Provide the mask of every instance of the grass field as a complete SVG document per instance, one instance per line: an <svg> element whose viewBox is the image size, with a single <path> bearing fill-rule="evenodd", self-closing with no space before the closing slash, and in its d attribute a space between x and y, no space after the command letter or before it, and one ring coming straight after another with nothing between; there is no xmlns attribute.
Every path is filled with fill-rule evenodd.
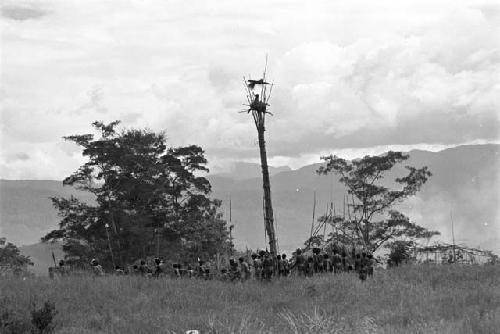
<svg viewBox="0 0 500 334"><path fill-rule="evenodd" d="M269 283L254 282L232 283L213 281L154 279L135 277L72 277L57 281L44 278L20 280L8 279L0 280L0 313L4 319L4 332L8 332L5 318L16 318L18 322L30 323L30 310L46 301L55 303L57 314L54 319L55 333L184 333L189 329L196 329L203 333L492 333L500 333L500 266L414 266L377 271L372 279L362 283L353 275L330 275L304 279L295 277Z"/></svg>

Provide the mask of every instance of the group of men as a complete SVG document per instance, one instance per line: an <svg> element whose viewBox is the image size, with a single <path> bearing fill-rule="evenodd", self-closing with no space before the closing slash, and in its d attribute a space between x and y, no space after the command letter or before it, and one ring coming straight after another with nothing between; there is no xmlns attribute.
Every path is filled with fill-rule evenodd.
<svg viewBox="0 0 500 334"><path fill-rule="evenodd" d="M163 259L155 258L152 265L148 265L145 260L140 260L139 264L135 264L130 268L129 273L133 275L137 275L149 277L158 277L169 276L172 278L198 278L209 279L213 276L210 271L210 267L200 260L196 266L192 266L187 264L183 266L179 263L174 263L169 267Z"/></svg>
<svg viewBox="0 0 500 334"><path fill-rule="evenodd" d="M282 277L287 277L294 271L300 276L310 277L316 274L329 273L356 272L361 280L365 280L369 276L373 276L374 261L373 256L366 252L356 253L354 248L349 257L345 251L341 252L334 250L329 254L319 248L313 248L311 256L306 254L300 249L297 249L294 256L291 260L287 259L286 254L278 255L274 265L269 253L262 251L258 254L252 254L252 262L254 278L260 280L270 280L273 276ZM238 274L235 268L236 275Z"/></svg>
<svg viewBox="0 0 500 334"><path fill-rule="evenodd" d="M132 267L132 274L155 277L168 276L175 278L197 278L208 279L219 278L225 281L245 281L251 279L263 281L268 281L274 278L283 278L295 273L299 276L310 277L314 275L325 273L332 273L337 274L345 272L355 272L362 281L373 274L375 262L372 255L364 251L358 252L354 249L350 252L333 250L329 252L323 251L319 248L313 248L311 253L304 253L301 249L297 249L292 259L288 259L286 254L277 255L275 262L269 252L262 250L252 254L250 259L243 257L236 259L230 258L228 264L219 270L213 270L211 265L200 260L194 267L188 264L183 265L175 262L169 270L163 259L155 259L152 267L147 266L143 259L139 264Z"/></svg>
<svg viewBox="0 0 500 334"><path fill-rule="evenodd" d="M277 255L275 260L269 252L262 250L252 254L250 259L243 257L237 259L231 258L228 264L219 270L215 270L212 265L199 259L196 265L175 263L168 265L161 258L155 258L149 265L144 259L127 268L115 266L114 275L131 275L149 277L196 278L207 280L217 278L226 281L246 281L252 279L262 281L269 281L274 278L282 278L287 277L294 273L299 276L310 277L316 274L329 273L339 274L345 272L355 272L362 281L373 275L374 260L372 255L364 251L358 252L353 248L351 252L333 250L329 252L323 251L319 248L313 248L311 252L303 252L302 249L297 249L292 259L288 259L286 254ZM104 276L104 270L95 258L91 260L91 267L95 276ZM66 273L70 271L61 259L57 272Z"/></svg>

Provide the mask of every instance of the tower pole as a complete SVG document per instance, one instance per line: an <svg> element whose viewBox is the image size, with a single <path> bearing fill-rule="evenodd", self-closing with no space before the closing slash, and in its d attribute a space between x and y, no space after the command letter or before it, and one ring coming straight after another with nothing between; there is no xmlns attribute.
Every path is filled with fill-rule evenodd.
<svg viewBox="0 0 500 334"><path fill-rule="evenodd" d="M245 86L247 95L248 109L242 112L251 113L258 133L258 140L263 182L263 205L265 229L267 237L269 238L269 248L273 259L275 260L277 255L277 241L274 223L274 217L271 196L269 169L267 161L267 155L265 137L265 120L266 114L272 115L267 109L268 104L272 90L272 85L266 82L267 60L266 56L266 66L264 70L262 78L258 80L245 80Z"/></svg>
<svg viewBox="0 0 500 334"><path fill-rule="evenodd" d="M267 155L265 143L264 132L265 130L264 125L263 114L262 117L262 121L261 125L257 127L258 132L259 150L260 150L261 166L263 178L264 206L265 218L265 223L267 235L269 239L269 245L271 254L275 259L277 254L276 239L274 225L274 217L271 198L270 179L269 175L269 171L267 161Z"/></svg>

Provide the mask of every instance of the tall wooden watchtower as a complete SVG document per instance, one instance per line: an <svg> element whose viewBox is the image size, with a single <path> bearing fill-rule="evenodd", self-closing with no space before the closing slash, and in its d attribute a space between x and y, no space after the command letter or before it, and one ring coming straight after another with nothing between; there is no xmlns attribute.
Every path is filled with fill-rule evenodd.
<svg viewBox="0 0 500 334"><path fill-rule="evenodd" d="M248 110L242 111L252 115L258 134L258 140L260 153L261 165L263 180L263 199L264 219L266 235L269 239L269 246L272 257L276 260L277 250L277 242L274 224L273 208L272 207L269 171L267 161L266 145L264 136L266 115L272 115L268 110L269 102L273 86L266 81L266 76L267 64L262 76L263 77L257 80L248 79L244 78Z"/></svg>

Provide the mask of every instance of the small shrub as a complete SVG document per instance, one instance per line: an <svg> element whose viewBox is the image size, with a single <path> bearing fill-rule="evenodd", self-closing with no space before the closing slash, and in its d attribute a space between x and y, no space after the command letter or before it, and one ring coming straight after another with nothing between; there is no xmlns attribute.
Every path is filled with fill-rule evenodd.
<svg viewBox="0 0 500 334"><path fill-rule="evenodd" d="M310 297L315 297L319 295L318 291L315 285L313 284L306 286L306 294Z"/></svg>
<svg viewBox="0 0 500 334"><path fill-rule="evenodd" d="M32 333L35 334L42 334L51 333L54 329L55 325L53 320L57 313L54 302L46 301L43 306L39 309L33 309L31 313Z"/></svg>
<svg viewBox="0 0 500 334"><path fill-rule="evenodd" d="M25 333L29 332L31 326L27 320L22 318L19 314L11 310L5 309L0 310L0 333L5 334L14 334Z"/></svg>

